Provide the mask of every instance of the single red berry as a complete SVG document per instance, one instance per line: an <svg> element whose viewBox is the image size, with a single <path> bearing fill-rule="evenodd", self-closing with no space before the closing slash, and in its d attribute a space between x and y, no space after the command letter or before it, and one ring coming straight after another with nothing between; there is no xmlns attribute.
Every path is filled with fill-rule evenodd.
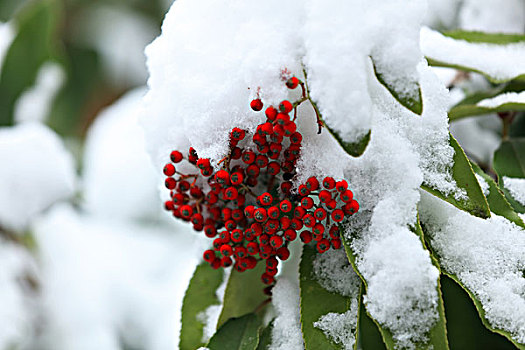
<svg viewBox="0 0 525 350"><path fill-rule="evenodd" d="M333 199L328 202L324 204L326 205L328 209L333 210L337 207L337 203L335 199Z"/></svg>
<svg viewBox="0 0 525 350"><path fill-rule="evenodd" d="M221 267L221 259L217 258L216 258L212 261L211 265L213 269L219 269L217 268Z"/></svg>
<svg viewBox="0 0 525 350"><path fill-rule="evenodd" d="M212 250L205 250L203 254L203 259L207 262L211 263L216 257L215 252Z"/></svg>
<svg viewBox="0 0 525 350"><path fill-rule="evenodd" d="M246 230L245 228L244 234L245 240L249 242L254 241L256 237L252 229L251 228L247 228Z"/></svg>
<svg viewBox="0 0 525 350"><path fill-rule="evenodd" d="M271 276L275 276L277 274L278 270L279 269L275 269L269 268L267 267L265 272L269 275Z"/></svg>
<svg viewBox="0 0 525 350"><path fill-rule="evenodd" d="M254 215L254 219L259 222L265 222L267 219L267 213L266 209L262 208L259 208L255 210Z"/></svg>
<svg viewBox="0 0 525 350"><path fill-rule="evenodd" d="M258 111L262 110L263 106L262 100L258 98L256 99L255 99L250 102L250 106L254 111Z"/></svg>
<svg viewBox="0 0 525 350"><path fill-rule="evenodd" d="M248 253L247 252L246 248L241 246L239 246L234 248L234 253L237 258L242 258L246 257ZM248 267L244 266L242 266L246 268Z"/></svg>
<svg viewBox="0 0 525 350"><path fill-rule="evenodd" d="M270 239L270 245L275 249L277 249L281 247L284 243L284 241L282 237L280 236L272 236Z"/></svg>
<svg viewBox="0 0 525 350"><path fill-rule="evenodd" d="M278 219L280 215L280 212L278 207L274 206L271 206L267 211L269 217L273 219Z"/></svg>
<svg viewBox="0 0 525 350"><path fill-rule="evenodd" d="M294 217L298 219L302 219L305 215L307 211L306 210L305 208L301 206L297 206L294 211Z"/></svg>
<svg viewBox="0 0 525 350"><path fill-rule="evenodd" d="M172 198L174 203L174 204L179 205L183 204L185 198L183 194L179 193L175 193Z"/></svg>
<svg viewBox="0 0 525 350"><path fill-rule="evenodd" d="M196 164L198 168L202 170L210 167L210 160L206 158L201 158L197 160Z"/></svg>
<svg viewBox="0 0 525 350"><path fill-rule="evenodd" d="M288 229L291 225L291 220L290 218L286 216L282 216L280 219L280 226L282 230L284 230Z"/></svg>
<svg viewBox="0 0 525 350"><path fill-rule="evenodd" d="M298 191L299 195L303 196L308 196L310 193L310 191L305 184L299 186Z"/></svg>
<svg viewBox="0 0 525 350"><path fill-rule="evenodd" d="M247 218L253 218L253 216L255 211L255 207L252 205L248 205L250 206L246 206L244 210L244 213Z"/></svg>
<svg viewBox="0 0 525 350"><path fill-rule="evenodd" d="M260 168L265 168L268 164L268 157L264 155L258 155L255 160L255 164Z"/></svg>
<svg viewBox="0 0 525 350"><path fill-rule="evenodd" d="M307 181L305 185L310 191L314 191L318 189L319 187L319 182L316 177L310 177Z"/></svg>
<svg viewBox="0 0 525 350"><path fill-rule="evenodd" d="M242 158L243 162L247 164L251 164L255 161L256 157L255 153L249 149L242 154Z"/></svg>
<svg viewBox="0 0 525 350"><path fill-rule="evenodd" d="M330 247L330 242L326 239L322 239L317 243L316 247L319 253L323 253L327 251Z"/></svg>
<svg viewBox="0 0 525 350"><path fill-rule="evenodd" d="M278 257L281 261L285 261L289 258L290 254L290 253L287 247L283 246L284 247L278 248L276 253Z"/></svg>
<svg viewBox="0 0 525 350"><path fill-rule="evenodd" d="M336 183L334 179L331 177L325 177L323 181L323 187L327 189L332 189L334 188Z"/></svg>
<svg viewBox="0 0 525 350"><path fill-rule="evenodd" d="M232 210L232 212L231 216L235 221L239 221L243 219L244 217L243 212L242 210L237 208L237 209Z"/></svg>
<svg viewBox="0 0 525 350"><path fill-rule="evenodd" d="M339 229L337 225L334 225L330 228L329 233L329 234L332 239L339 238Z"/></svg>
<svg viewBox="0 0 525 350"><path fill-rule="evenodd" d="M336 249L336 250L341 248L342 244L342 243L341 239L337 238L335 239L333 239L330 241L333 248Z"/></svg>
<svg viewBox="0 0 525 350"><path fill-rule="evenodd" d="M227 244L223 244L220 248L220 251L222 255L228 257L232 255L233 254L233 250L231 246Z"/></svg>
<svg viewBox="0 0 525 350"><path fill-rule="evenodd" d="M302 221L299 219L295 218L291 220L291 228L297 231L301 230L303 227L303 221Z"/></svg>
<svg viewBox="0 0 525 350"><path fill-rule="evenodd" d="M236 172L232 174L231 173L230 180L232 185L238 185L243 182L244 177L241 172Z"/></svg>
<svg viewBox="0 0 525 350"><path fill-rule="evenodd" d="M245 138L245 131L241 129L236 127L237 128L233 128L230 135L233 140L239 141Z"/></svg>
<svg viewBox="0 0 525 350"><path fill-rule="evenodd" d="M344 218L344 214L343 210L339 209L337 209L333 211L331 215L332 220L334 220L336 222L341 222Z"/></svg>
<svg viewBox="0 0 525 350"><path fill-rule="evenodd" d="M290 136L294 133L296 132L297 126L294 121L291 121L284 124L286 125L282 126L284 127L285 133L286 136Z"/></svg>
<svg viewBox="0 0 525 350"><path fill-rule="evenodd" d="M311 209L313 207L314 203L313 199L310 197L304 197L301 201L301 206L305 208L306 209Z"/></svg>
<svg viewBox="0 0 525 350"><path fill-rule="evenodd" d="M238 191L235 187L231 186L231 187L226 188L224 193L225 199L229 200L233 200L236 199L238 195Z"/></svg>
<svg viewBox="0 0 525 350"><path fill-rule="evenodd" d="M293 241L295 240L297 236L297 232L296 231L292 229L287 229L289 230L284 231L284 238L288 241Z"/></svg>
<svg viewBox="0 0 525 350"><path fill-rule="evenodd" d="M350 210L352 214L357 212L359 209L359 203L357 201L353 200L351 201L353 202L349 203L350 207Z"/></svg>
<svg viewBox="0 0 525 350"><path fill-rule="evenodd" d="M219 237L222 243L228 243L230 240L230 235L229 231L222 231L219 233Z"/></svg>
<svg viewBox="0 0 525 350"><path fill-rule="evenodd" d="M227 257L225 256L221 258L221 266L225 268L226 268L232 265L232 261L230 257Z"/></svg>
<svg viewBox="0 0 525 350"><path fill-rule="evenodd" d="M273 126L270 122L266 122L260 126L260 131L262 134L263 135L269 135L273 134Z"/></svg>
<svg viewBox="0 0 525 350"><path fill-rule="evenodd" d="M250 227L252 230L255 236L259 236L263 232L263 228L261 224L259 223L252 223L252 225Z"/></svg>
<svg viewBox="0 0 525 350"><path fill-rule="evenodd" d="M294 77L292 77L287 80L286 85L289 89L294 89L298 86L299 82L300 82L298 78Z"/></svg>
<svg viewBox="0 0 525 350"><path fill-rule="evenodd" d="M230 175L229 174L226 170L219 170L215 175L215 180L219 183L225 185L229 184Z"/></svg>
<svg viewBox="0 0 525 350"><path fill-rule="evenodd" d="M165 210L172 211L174 208L174 202L172 201L165 201L164 206Z"/></svg>
<svg viewBox="0 0 525 350"><path fill-rule="evenodd" d="M306 214L302 219L303 222L305 226L311 228L315 225L316 221L315 217L310 214Z"/></svg>
<svg viewBox="0 0 525 350"><path fill-rule="evenodd" d="M237 223L233 220L229 220L225 222L225 228L230 231L234 230L237 226Z"/></svg>
<svg viewBox="0 0 525 350"><path fill-rule="evenodd" d="M258 184L258 180L257 177L253 176L249 176L245 181L247 185L253 187L257 185Z"/></svg>
<svg viewBox="0 0 525 350"><path fill-rule="evenodd" d="M189 182L184 180L180 181L179 180L178 189L181 192L185 192L189 190L190 188L191 187Z"/></svg>
<svg viewBox="0 0 525 350"><path fill-rule="evenodd" d="M346 180L341 180L337 182L335 187L338 192L343 192L347 190L348 186L348 184Z"/></svg>
<svg viewBox="0 0 525 350"><path fill-rule="evenodd" d="M247 175L254 178L258 177L260 173L260 169L257 165L253 164L249 165L246 170Z"/></svg>
<svg viewBox="0 0 525 350"><path fill-rule="evenodd" d="M188 157L188 161L194 164L196 163L198 159L198 155L196 151L193 147L190 147Z"/></svg>
<svg viewBox="0 0 525 350"><path fill-rule="evenodd" d="M274 107L270 106L265 110L265 114L268 119L269 120L273 121L277 115L278 113L278 112Z"/></svg>
<svg viewBox="0 0 525 350"><path fill-rule="evenodd" d="M183 218L189 218L192 216L193 212L193 210L191 206L187 205L184 205L180 207L180 212Z"/></svg>
<svg viewBox="0 0 525 350"><path fill-rule="evenodd" d="M266 243L267 244L260 244L259 249L260 250L259 254L261 258L266 259L271 258L271 254L273 250L273 249L270 245Z"/></svg>
<svg viewBox="0 0 525 350"><path fill-rule="evenodd" d="M171 190L175 188L177 184L177 182L174 178L170 177L167 177L165 181L165 187Z"/></svg>
<svg viewBox="0 0 525 350"><path fill-rule="evenodd" d="M234 229L231 233L231 235L230 236L232 241L238 243L242 241L244 237L243 231L239 229Z"/></svg>
<svg viewBox="0 0 525 350"><path fill-rule="evenodd" d="M327 203L331 201L332 199L331 193L330 192L326 190L322 190L319 194L319 198L322 203Z"/></svg>
<svg viewBox="0 0 525 350"><path fill-rule="evenodd" d="M173 176L175 174L176 170L175 166L172 164L167 164L164 166L163 173L167 176Z"/></svg>
<svg viewBox="0 0 525 350"><path fill-rule="evenodd" d="M216 236L217 232L215 227L213 226L215 225L205 225L204 227L204 231L205 235L209 238L212 238Z"/></svg>
<svg viewBox="0 0 525 350"><path fill-rule="evenodd" d="M302 141L302 136L299 132L295 132L290 135L290 142L293 144L300 144Z"/></svg>
<svg viewBox="0 0 525 350"><path fill-rule="evenodd" d="M341 200L346 203L348 203L352 202L353 196L353 195L352 191L348 190L344 190L340 195Z"/></svg>
<svg viewBox="0 0 525 350"><path fill-rule="evenodd" d="M178 162L182 161L183 157L182 153L178 151L175 150L171 152L170 157L171 161L174 163L180 163Z"/></svg>
<svg viewBox="0 0 525 350"><path fill-rule="evenodd" d="M290 192L292 187L292 183L288 181L286 181L282 183L280 187L283 194L288 195Z"/></svg>
<svg viewBox="0 0 525 350"><path fill-rule="evenodd" d="M262 251L262 246L269 245L269 239L270 239L269 235L265 234L263 234L259 236L259 240L261 247L260 247Z"/></svg>
<svg viewBox="0 0 525 350"><path fill-rule="evenodd" d="M302 231L300 235L300 238L303 243L307 244L311 242L312 240L312 233L309 231Z"/></svg>
<svg viewBox="0 0 525 350"><path fill-rule="evenodd" d="M277 268L278 264L278 262L276 258L274 257L270 257L270 258L266 260L266 266L270 268Z"/></svg>
<svg viewBox="0 0 525 350"><path fill-rule="evenodd" d="M324 225L320 223L316 223L313 227L312 229L312 233L315 235L323 235L325 229Z"/></svg>
<svg viewBox="0 0 525 350"><path fill-rule="evenodd" d="M293 108L293 106L291 102L287 100L283 100L279 105L279 111L283 112L284 113L289 113Z"/></svg>
<svg viewBox="0 0 525 350"><path fill-rule="evenodd" d="M266 192L265 192L257 198L258 202L262 205L264 206L268 206L272 203L273 199L273 197L270 193Z"/></svg>
<svg viewBox="0 0 525 350"><path fill-rule="evenodd" d="M231 219L232 209L228 208L224 208L221 210L220 217L221 215L221 220L225 222Z"/></svg>
<svg viewBox="0 0 525 350"><path fill-rule="evenodd" d="M286 113L279 113L276 118L276 124L282 127L282 133L278 133L278 134L283 135L284 133L284 126L285 124L290 122L290 116ZM276 132L276 130L274 127L274 132Z"/></svg>
<svg viewBox="0 0 525 350"><path fill-rule="evenodd" d="M199 213L195 213L191 216L191 220L192 224L197 225L202 225L204 220L203 217L203 215Z"/></svg>
<svg viewBox="0 0 525 350"><path fill-rule="evenodd" d="M266 273L263 273L261 277L262 282L267 285L270 285L274 283L275 281L275 279L273 277Z"/></svg>
<svg viewBox="0 0 525 350"><path fill-rule="evenodd" d="M248 254L253 255L255 255L259 253L259 245L255 242L249 242L246 247Z"/></svg>
<svg viewBox="0 0 525 350"><path fill-rule="evenodd" d="M268 174L273 176L277 175L280 171L280 167L279 163L275 162L270 162L267 166L267 168Z"/></svg>

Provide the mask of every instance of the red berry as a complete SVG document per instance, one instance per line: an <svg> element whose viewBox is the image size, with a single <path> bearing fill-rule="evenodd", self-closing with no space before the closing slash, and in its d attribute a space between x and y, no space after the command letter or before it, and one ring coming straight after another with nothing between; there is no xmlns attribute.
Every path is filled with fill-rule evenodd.
<svg viewBox="0 0 525 350"><path fill-rule="evenodd" d="M304 196L308 196L310 193L310 191L305 184L299 186L298 191L299 194L304 197Z"/></svg>
<svg viewBox="0 0 525 350"><path fill-rule="evenodd" d="M221 266L225 268L226 268L232 265L232 261L230 257L227 257L225 256L221 258Z"/></svg>
<svg viewBox="0 0 525 350"><path fill-rule="evenodd" d="M322 190L319 194L319 198L322 203L327 203L331 201L332 199L331 193L330 192L326 190Z"/></svg>
<svg viewBox="0 0 525 350"><path fill-rule="evenodd" d="M300 220L296 218L295 218L291 220L291 228L297 231L301 230L303 227L303 222Z"/></svg>
<svg viewBox="0 0 525 350"><path fill-rule="evenodd" d="M300 237L301 241L306 244L310 243L312 240L312 233L309 231L303 231L302 233L301 231Z"/></svg>
<svg viewBox="0 0 525 350"><path fill-rule="evenodd" d="M245 135L245 131L239 128L233 128L230 135L231 135L231 139L236 140L234 141L239 141L243 139L244 139Z"/></svg>
<svg viewBox="0 0 525 350"><path fill-rule="evenodd" d="M275 249L277 249L281 247L284 243L284 241L282 237L280 236L272 236L270 239L270 245Z"/></svg>
<svg viewBox="0 0 525 350"><path fill-rule="evenodd" d="M274 128L274 132L281 135L284 135L284 126L285 124L290 122L290 117L288 114L284 113L279 113L276 118L276 121L277 125L275 126L280 126L281 128L278 130L281 132L277 132L275 127Z"/></svg>
<svg viewBox="0 0 525 350"><path fill-rule="evenodd" d="M177 184L177 182L174 178L168 177L165 181L165 187L171 190L175 188Z"/></svg>
<svg viewBox="0 0 525 350"><path fill-rule="evenodd" d="M259 222L265 222L267 219L267 213L266 209L262 208L259 208L255 210L254 215L254 219Z"/></svg>
<svg viewBox="0 0 525 350"><path fill-rule="evenodd" d="M233 250L231 246L227 244L223 244L220 248L220 251L223 256L228 257L232 255L233 254Z"/></svg>
<svg viewBox="0 0 525 350"><path fill-rule="evenodd" d="M191 206L187 205L184 205L180 207L180 212L183 218L189 218L192 216L193 212L193 210Z"/></svg>
<svg viewBox="0 0 525 350"><path fill-rule="evenodd" d="M196 164L199 169L203 170L210 167L210 160L206 158L201 158L197 160Z"/></svg>
<svg viewBox="0 0 525 350"><path fill-rule="evenodd" d="M244 218L243 211L240 209L233 209L232 212L231 216L235 221L239 221L243 219Z"/></svg>
<svg viewBox="0 0 525 350"><path fill-rule="evenodd" d="M270 106L265 110L265 114L268 119L272 121L275 120L276 116L277 116L278 112L274 107Z"/></svg>
<svg viewBox="0 0 525 350"><path fill-rule="evenodd" d="M247 252L246 248L241 246L239 246L234 248L234 253L236 257L241 258L242 258L246 257L248 253ZM248 267L242 266L246 268Z"/></svg>
<svg viewBox="0 0 525 350"><path fill-rule="evenodd" d="M331 177L325 177L323 181L323 186L327 189L332 189L334 188L336 183L334 179Z"/></svg>
<svg viewBox="0 0 525 350"><path fill-rule="evenodd" d="M172 201L166 201L164 204L165 209L169 211L172 211L174 208L174 202Z"/></svg>
<svg viewBox="0 0 525 350"><path fill-rule="evenodd" d="M215 227L212 225L208 225L204 226L204 232L207 237L211 238L215 237L217 232L216 231Z"/></svg>
<svg viewBox="0 0 525 350"><path fill-rule="evenodd" d="M299 206L295 208L294 213L294 217L298 219L302 219L305 215L306 213L306 209L304 207L300 206Z"/></svg>
<svg viewBox="0 0 525 350"><path fill-rule="evenodd" d="M266 273L263 273L261 277L262 282L267 285L270 285L274 283L275 281L273 277Z"/></svg>
<svg viewBox="0 0 525 350"><path fill-rule="evenodd" d="M229 200L233 200L237 198L238 194L238 190L234 187L232 186L230 187L229 187L225 190L224 195L225 199Z"/></svg>
<svg viewBox="0 0 525 350"><path fill-rule="evenodd" d="M242 230L238 229L234 229L231 233L231 235L230 236L232 241L238 243L242 241L244 237Z"/></svg>
<svg viewBox="0 0 525 350"><path fill-rule="evenodd" d="M215 175L215 179L218 183L226 185L229 183L230 176L228 172L225 170L219 170Z"/></svg>
<svg viewBox="0 0 525 350"><path fill-rule="evenodd" d="M315 235L323 235L325 229L324 225L320 223L316 223L313 227L312 229L312 233Z"/></svg>
<svg viewBox="0 0 525 350"><path fill-rule="evenodd" d="M291 220L290 218L286 216L282 216L280 219L280 226L282 230L285 230L289 228L291 224Z"/></svg>
<svg viewBox="0 0 525 350"><path fill-rule="evenodd" d="M332 239L339 238L339 229L337 225L334 225L330 228L329 233L329 234Z"/></svg>
<svg viewBox="0 0 525 350"><path fill-rule="evenodd" d="M310 191L314 191L318 189L319 187L319 183L316 177L311 177L307 180L306 185L306 186Z"/></svg>
<svg viewBox="0 0 525 350"><path fill-rule="evenodd" d="M211 265L213 269L218 269L221 265L221 260L222 259L216 258L212 261Z"/></svg>
<svg viewBox="0 0 525 350"><path fill-rule="evenodd" d="M248 206L246 206L244 210L244 213L247 218L253 218L253 216L255 211L255 207L252 205Z"/></svg>
<svg viewBox="0 0 525 350"><path fill-rule="evenodd" d="M277 268L278 264L278 262L276 258L274 257L270 257L270 258L266 260L266 266L272 268Z"/></svg>
<svg viewBox="0 0 525 350"><path fill-rule="evenodd" d="M253 255L255 255L259 253L259 245L255 242L249 242L246 247L248 254Z"/></svg>
<svg viewBox="0 0 525 350"><path fill-rule="evenodd" d="M268 157L264 155L258 155L255 160L255 164L260 168L265 168L268 164Z"/></svg>
<svg viewBox="0 0 525 350"><path fill-rule="evenodd" d="M242 154L242 158L243 162L247 164L251 164L255 161L256 157L255 153L253 151L247 150Z"/></svg>
<svg viewBox="0 0 525 350"><path fill-rule="evenodd" d="M327 214L326 210L323 208L319 208L314 211L314 215L317 220L320 221L324 220L326 218Z"/></svg>
<svg viewBox="0 0 525 350"><path fill-rule="evenodd" d="M295 240L297 236L297 232L296 231L292 229L289 229L284 232L284 236L287 241L293 241Z"/></svg>
<svg viewBox="0 0 525 350"><path fill-rule="evenodd" d="M260 174L260 170L258 166L254 164L253 164L249 166L248 167L246 170L247 175L251 177L255 178Z"/></svg>
<svg viewBox="0 0 525 350"><path fill-rule="evenodd" d="M300 144L302 141L302 135L298 132L294 132L294 133L290 135L290 142L293 144Z"/></svg>
<svg viewBox="0 0 525 350"><path fill-rule="evenodd" d="M232 174L231 173L230 180L232 185L238 185L243 182L244 177L241 172L236 172Z"/></svg>
<svg viewBox="0 0 525 350"><path fill-rule="evenodd" d="M316 219L310 214L308 214L303 217L303 220L302 220L305 226L310 228L314 227L315 223L316 223Z"/></svg>
<svg viewBox="0 0 525 350"><path fill-rule="evenodd" d="M353 198L353 194L352 191L348 190L344 190L340 195L341 200L346 203L350 203L351 202Z"/></svg>
<svg viewBox="0 0 525 350"><path fill-rule="evenodd" d="M289 113L293 108L293 106L291 102L287 100L283 100L279 105L279 110L284 113Z"/></svg>
<svg viewBox="0 0 525 350"><path fill-rule="evenodd" d="M250 106L254 111L258 111L262 110L263 106L263 104L261 100L257 98L258 99L255 99L250 102Z"/></svg>
<svg viewBox="0 0 525 350"><path fill-rule="evenodd" d="M338 192L343 192L347 190L348 186L348 184L346 180L342 180L337 182L335 187Z"/></svg>
<svg viewBox="0 0 525 350"><path fill-rule="evenodd" d="M174 150L176 151L172 151L170 155L170 158L173 163L179 163L183 158L183 156L181 152Z"/></svg>
<svg viewBox="0 0 525 350"><path fill-rule="evenodd" d="M295 77L292 77L287 80L286 85L289 89L294 89L298 86L299 82L299 79Z"/></svg>
<svg viewBox="0 0 525 350"><path fill-rule="evenodd" d="M279 248L276 253L277 253L278 258L282 261L284 261L288 259L290 255L290 253L287 247L283 246L284 247Z"/></svg>
<svg viewBox="0 0 525 350"><path fill-rule="evenodd" d="M342 243L341 239L340 239L336 238L338 239L333 239L330 241L333 248L336 249L340 249L342 245Z"/></svg>
<svg viewBox="0 0 525 350"><path fill-rule="evenodd" d="M215 253L213 250L206 250L203 254L203 258L205 261L210 263L216 258Z"/></svg>
<svg viewBox="0 0 525 350"><path fill-rule="evenodd" d="M313 207L314 203L313 199L310 197L304 197L301 201L301 206L305 208L305 209L309 209Z"/></svg>
<svg viewBox="0 0 525 350"><path fill-rule="evenodd" d="M334 220L336 222L341 222L344 218L344 214L343 210L339 209L337 209L333 211L331 215L332 220Z"/></svg>
<svg viewBox="0 0 525 350"><path fill-rule="evenodd" d="M267 206L271 204L273 200L273 196L270 193L266 192L265 192L257 198L259 203L264 206Z"/></svg>
<svg viewBox="0 0 525 350"><path fill-rule="evenodd" d="M337 203L336 200L333 199L328 202L324 204L326 205L328 209L333 210L337 207Z"/></svg>
<svg viewBox="0 0 525 350"><path fill-rule="evenodd" d="M280 214L279 208L275 206L271 206L267 211L269 217L273 219L275 219L279 218Z"/></svg>
<svg viewBox="0 0 525 350"><path fill-rule="evenodd" d="M276 162L270 162L267 166L267 168L268 174L273 176L278 174L280 171L280 165Z"/></svg>
<svg viewBox="0 0 525 350"><path fill-rule="evenodd" d="M176 170L174 165L172 164L166 164L164 167L163 172L166 176L170 176L174 175Z"/></svg>

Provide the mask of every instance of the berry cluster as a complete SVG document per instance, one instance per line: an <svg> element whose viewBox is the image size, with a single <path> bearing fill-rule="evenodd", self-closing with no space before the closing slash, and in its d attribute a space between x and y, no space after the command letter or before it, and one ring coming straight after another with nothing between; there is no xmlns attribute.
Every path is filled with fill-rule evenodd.
<svg viewBox="0 0 525 350"><path fill-rule="evenodd" d="M276 107L271 106L265 109L266 121L257 126L255 134L249 138L246 131L239 128L233 128L230 134L229 152L226 157L213 166L209 158L200 158L194 149L190 148L186 157L177 150L170 153L171 162L164 166L165 185L170 191L171 200L165 202L165 209L173 213L176 218L191 222L196 231L203 231L207 237L213 238L213 248L205 251L203 257L214 268L234 266L238 271L253 269L260 260L266 263L266 271L261 277L264 284L273 285L279 260L287 260L290 255L287 245L298 237L305 243L315 242L317 250L322 254L331 247L337 249L341 248L338 225L344 218L358 211L359 207L345 180L336 181L331 177L325 177L321 184L316 177L311 177L294 192L291 180L296 176L296 164L301 148L302 136L290 114L298 105L306 100L304 85L298 78L292 77L285 83L291 90L301 85L304 97L297 102L283 101ZM198 173L185 174L177 169L184 158ZM263 102L257 98L250 102L251 109L257 112L263 109Z"/></svg>

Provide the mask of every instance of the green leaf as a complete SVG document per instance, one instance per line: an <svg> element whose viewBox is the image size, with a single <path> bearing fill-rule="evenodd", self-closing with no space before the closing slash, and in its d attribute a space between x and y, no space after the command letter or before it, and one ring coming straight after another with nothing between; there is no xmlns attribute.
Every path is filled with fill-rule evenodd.
<svg viewBox="0 0 525 350"><path fill-rule="evenodd" d="M503 191L499 187L493 179L488 175L475 163L471 162L472 167L476 174L480 176L488 183L489 187L489 194L487 197L487 199L491 212L504 217L518 225L525 228L525 224L521 218L514 210L507 200Z"/></svg>
<svg viewBox="0 0 525 350"><path fill-rule="evenodd" d="M491 33L476 31L453 30L455 31L448 31L441 34L451 38L459 40L464 40L468 42L477 43L504 44L516 43L525 42L525 35L523 34Z"/></svg>
<svg viewBox="0 0 525 350"><path fill-rule="evenodd" d="M259 342L259 329L261 325L260 321L256 315L251 313L238 318L232 318L222 325L210 340L207 346L210 350L256 350Z"/></svg>
<svg viewBox="0 0 525 350"><path fill-rule="evenodd" d="M494 155L494 168L500 178L504 176L518 178L525 178L525 138L512 138L514 139L504 140Z"/></svg>
<svg viewBox="0 0 525 350"><path fill-rule="evenodd" d="M181 317L181 325L179 348L182 350L192 350L205 345L202 341L204 325L198 319L198 315L212 305L219 305L220 303L216 296L216 291L223 279L223 270L214 270L206 261L197 266L192 278L186 291L182 306Z"/></svg>
<svg viewBox="0 0 525 350"><path fill-rule="evenodd" d="M441 281L445 311L447 318L448 338L452 349L501 350L511 350L516 348L508 340L500 335L492 332L485 328L480 318L476 308L466 291L461 288L457 283L445 274L441 275Z"/></svg>
<svg viewBox="0 0 525 350"><path fill-rule="evenodd" d="M265 286L261 280L261 276L265 271L265 263L259 263L254 269L245 271L241 273L234 269L232 269L225 292L223 306L218 322L218 328L225 323L228 319L242 316L253 312L261 305L269 299L263 292Z"/></svg>
<svg viewBox="0 0 525 350"><path fill-rule="evenodd" d="M448 113L450 121L452 121L471 116L475 116L488 114L492 113L501 112L518 111L525 110L525 103L515 102L505 102L507 103L502 103L493 107L488 107L480 106L476 104L466 105L461 105L453 107Z"/></svg>
<svg viewBox="0 0 525 350"><path fill-rule="evenodd" d="M55 58L55 34L59 19L59 4L57 0L43 0L30 2L19 14L15 20L18 31L6 55L0 74L0 127L14 124L14 106L16 101L23 92L34 84L39 68L44 62Z"/></svg>
<svg viewBox="0 0 525 350"><path fill-rule="evenodd" d="M382 337L378 327L374 320L370 317L366 311L365 307L363 303L363 295L364 285L361 285L361 291L360 304L358 322L358 342L360 345L359 349L364 349L385 350L387 349L382 339Z"/></svg>
<svg viewBox="0 0 525 350"><path fill-rule="evenodd" d="M458 187L466 192L467 199L456 199L453 194L445 194L436 189L426 184L422 184L421 188L434 195L444 200L460 209L468 212L473 215L483 218L490 218L490 210L486 199L483 193L471 167L470 163L463 150L451 134L449 134L449 141L455 152L453 157L454 163L452 170L452 175Z"/></svg>
<svg viewBox="0 0 525 350"><path fill-rule="evenodd" d="M359 140L355 142L345 142L338 133L329 127L328 124L324 123L325 127L336 140L343 149L350 155L354 157L358 157L363 154L365 150L369 143L371 136L371 130L364 136Z"/></svg>
<svg viewBox="0 0 525 350"><path fill-rule="evenodd" d="M272 332L274 325L274 320L272 320L265 328L261 330L259 338L259 343L257 347L257 350L268 350L271 344L272 340Z"/></svg>
<svg viewBox="0 0 525 350"><path fill-rule="evenodd" d="M331 292L322 287L315 279L313 271L313 262L318 253L314 247L307 245L303 245L303 252L299 269L301 301L300 305L301 311L301 325L305 347L305 349L344 349L341 345L335 343L327 337L321 329L314 327L314 322L318 321L320 317L330 312L339 313L344 313L350 308L351 298L343 296L339 294Z"/></svg>
<svg viewBox="0 0 525 350"><path fill-rule="evenodd" d="M378 80L392 95L399 103L416 114L421 115L423 111L423 104L422 100L421 89L418 82L414 82L410 87L409 92L401 91L396 90L396 86L389 82L393 80L390 76L389 72L385 71L378 66L377 62L372 59L373 66L375 75ZM409 81L409 78L406 78L405 81Z"/></svg>

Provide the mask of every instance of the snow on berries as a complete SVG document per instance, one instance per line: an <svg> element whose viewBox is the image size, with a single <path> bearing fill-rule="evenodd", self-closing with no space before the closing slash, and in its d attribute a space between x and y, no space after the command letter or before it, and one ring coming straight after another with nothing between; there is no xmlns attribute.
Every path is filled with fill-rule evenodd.
<svg viewBox="0 0 525 350"><path fill-rule="evenodd" d="M293 103L285 99L276 107L270 106L265 109L266 122L258 125L253 135L238 127L232 129L229 136L229 153L221 160L213 165L210 159L200 158L195 148L190 148L186 155L176 149L170 153L170 162L164 166L163 172L166 176L165 185L170 192L170 200L165 202L165 209L171 212L174 217L192 223L195 231L203 231L207 237L213 239L212 248L205 251L202 258L215 269L232 267L241 272L253 268L260 262L267 266L261 277L263 283L273 286L278 269L278 259L285 262L291 254L287 246L298 238L305 244L313 244L319 253L324 253L331 248L338 249L342 247L338 224L358 211L360 205L355 200L346 180L337 181L331 177L319 178L312 176L294 192L292 181L297 174L296 164L300 155L302 138L295 122L296 114L289 116L305 99ZM286 81L286 86L291 89L304 86L298 78L292 77ZM263 102L257 98L250 102L251 109L256 112L263 111ZM195 168L189 174L178 169ZM185 159L191 166L179 165Z"/></svg>

